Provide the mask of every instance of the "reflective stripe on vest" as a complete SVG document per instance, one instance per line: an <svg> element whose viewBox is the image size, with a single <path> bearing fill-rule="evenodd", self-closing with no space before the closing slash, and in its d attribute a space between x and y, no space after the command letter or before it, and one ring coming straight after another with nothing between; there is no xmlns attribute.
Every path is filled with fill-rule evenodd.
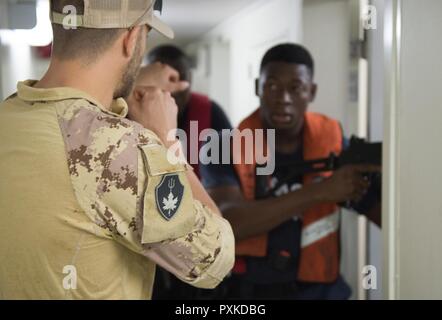
<svg viewBox="0 0 442 320"><path fill-rule="evenodd" d="M339 227L340 215L340 210L337 210L336 212L317 221L309 225L302 230L301 239L301 248L304 248L328 236L333 233L338 231Z"/></svg>

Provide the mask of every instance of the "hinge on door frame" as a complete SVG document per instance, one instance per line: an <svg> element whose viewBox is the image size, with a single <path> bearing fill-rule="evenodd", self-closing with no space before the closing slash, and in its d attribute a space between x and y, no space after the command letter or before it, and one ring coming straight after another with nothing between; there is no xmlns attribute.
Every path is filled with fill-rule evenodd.
<svg viewBox="0 0 442 320"><path fill-rule="evenodd" d="M359 40L361 39L351 41L350 46L350 55L351 59L357 59L361 58L366 59L368 58L368 45L367 36L364 36L364 40Z"/></svg>

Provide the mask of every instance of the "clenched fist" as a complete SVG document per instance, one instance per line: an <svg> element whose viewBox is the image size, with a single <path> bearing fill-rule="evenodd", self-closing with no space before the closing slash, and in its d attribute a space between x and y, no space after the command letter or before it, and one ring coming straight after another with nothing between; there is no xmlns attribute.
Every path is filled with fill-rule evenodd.
<svg viewBox="0 0 442 320"><path fill-rule="evenodd" d="M175 132L177 128L177 118L178 108L173 98L169 92L166 92L159 88L151 87L136 87L131 95L128 99L129 111L128 118L133 121L140 123L144 127L156 133L165 145L172 144L176 141L167 141L167 138L170 132Z"/></svg>

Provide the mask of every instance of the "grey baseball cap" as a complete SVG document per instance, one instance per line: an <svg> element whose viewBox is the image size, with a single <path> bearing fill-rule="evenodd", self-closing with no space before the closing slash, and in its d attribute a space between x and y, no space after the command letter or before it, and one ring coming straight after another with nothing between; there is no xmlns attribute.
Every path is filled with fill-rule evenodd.
<svg viewBox="0 0 442 320"><path fill-rule="evenodd" d="M84 10L83 14L74 16L72 12L64 13L56 12L52 10L52 2L58 0L51 0L51 7L50 18L52 23L64 25L68 19L76 18L75 25L80 28L110 29L111 28L128 28L140 25L148 25L170 39L174 39L174 34L173 30L155 15L155 11L162 12L162 0L83 0L84 6Z"/></svg>

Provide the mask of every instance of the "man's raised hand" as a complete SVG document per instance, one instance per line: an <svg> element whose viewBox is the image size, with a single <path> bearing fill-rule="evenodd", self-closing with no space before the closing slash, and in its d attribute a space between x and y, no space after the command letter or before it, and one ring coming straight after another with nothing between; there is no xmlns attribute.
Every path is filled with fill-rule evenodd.
<svg viewBox="0 0 442 320"><path fill-rule="evenodd" d="M186 81L181 81L178 71L167 65L157 62L141 68L137 81L137 85L141 86L152 87L156 87L168 92L173 93L183 91L190 87L190 83Z"/></svg>

